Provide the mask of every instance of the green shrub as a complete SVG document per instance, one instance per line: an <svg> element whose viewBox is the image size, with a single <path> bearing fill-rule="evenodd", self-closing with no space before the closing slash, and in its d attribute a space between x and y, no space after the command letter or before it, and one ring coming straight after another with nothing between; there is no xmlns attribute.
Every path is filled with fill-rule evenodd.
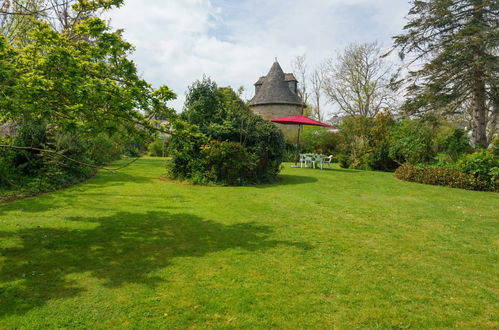
<svg viewBox="0 0 499 330"><path fill-rule="evenodd" d="M300 146L304 152L311 152L325 154L331 154L337 150L338 148L340 137L338 133L334 133L323 127L311 126L305 126L303 130Z"/></svg>
<svg viewBox="0 0 499 330"><path fill-rule="evenodd" d="M370 141L371 149L369 162L371 167L378 170L394 170L398 165L390 156L391 132L395 124L395 121L389 113L378 113L374 119L370 132Z"/></svg>
<svg viewBox="0 0 499 330"><path fill-rule="evenodd" d="M254 114L231 88L214 88L215 84L210 80L206 78L193 84L190 88L185 106L186 110L181 116L188 122L183 129L175 131L171 138L169 150L172 157L167 166L170 177L195 183L212 183L236 185L271 182L276 180L284 157L285 143L283 135L277 127L271 123Z"/></svg>
<svg viewBox="0 0 499 330"><path fill-rule="evenodd" d="M148 145L148 154L149 156L158 157L166 157L167 155L167 144L164 140L158 139L156 139Z"/></svg>
<svg viewBox="0 0 499 330"><path fill-rule="evenodd" d="M452 160L456 160L463 154L470 150L471 146L470 145L470 138L463 129L455 128L441 143L440 147L441 151L447 154Z"/></svg>
<svg viewBox="0 0 499 330"><path fill-rule="evenodd" d="M391 132L391 137L389 154L391 158L400 164L407 163L413 164L426 163L433 159L435 154L432 145L433 134L431 129L424 121L418 120L410 120L407 119L397 122Z"/></svg>
<svg viewBox="0 0 499 330"><path fill-rule="evenodd" d="M434 185L438 185L471 190L498 191L498 187L497 185L468 173L464 173L456 169L447 167L427 167L421 166L417 167L409 164L404 164L395 171L395 176L399 179L407 181Z"/></svg>
<svg viewBox="0 0 499 330"><path fill-rule="evenodd" d="M481 150L464 156L457 162L456 167L462 171L466 173L471 174L479 178L493 182L496 182L499 178L497 175L499 164L499 158L491 152L487 150Z"/></svg>
<svg viewBox="0 0 499 330"><path fill-rule="evenodd" d="M491 145L490 150L491 148L492 152L495 156L499 156L499 135L495 137L492 142Z"/></svg>
<svg viewBox="0 0 499 330"><path fill-rule="evenodd" d="M206 171L205 177L208 182L215 182L228 185L242 185L248 183L255 182L256 156L252 154L240 143L228 141L212 141L208 145L202 146L201 153L204 167ZM196 182L200 184L205 182Z"/></svg>
<svg viewBox="0 0 499 330"><path fill-rule="evenodd" d="M343 155L348 155L348 163L346 160L346 156L342 156L343 160L343 165L353 168L369 170L371 169L382 170L392 170L398 166L390 154L391 138L391 131L396 123L389 113L380 113L374 118L367 118L360 116L353 116L345 118L339 126L341 139L339 140L338 149Z"/></svg>
<svg viewBox="0 0 499 330"><path fill-rule="evenodd" d="M336 157L338 160L340 167L345 168L349 168L350 166L350 158L348 155L342 154L338 154Z"/></svg>
<svg viewBox="0 0 499 330"><path fill-rule="evenodd" d="M290 143L286 143L284 152L283 157L283 161L288 162L297 162L298 160L300 151L297 148L296 144Z"/></svg>
<svg viewBox="0 0 499 330"><path fill-rule="evenodd" d="M116 132L112 134L104 133L82 132L71 130L65 130L49 124L42 120L26 120L17 124L15 136L10 138L4 137L2 143L22 147L28 147L52 150L56 153L43 152L29 149L25 150L4 148L0 149L0 188L16 191L20 193L33 193L52 190L79 182L93 175L96 170L93 166L101 166L119 158L123 154L131 155L140 151L140 144L141 138L127 135L127 132Z"/></svg>

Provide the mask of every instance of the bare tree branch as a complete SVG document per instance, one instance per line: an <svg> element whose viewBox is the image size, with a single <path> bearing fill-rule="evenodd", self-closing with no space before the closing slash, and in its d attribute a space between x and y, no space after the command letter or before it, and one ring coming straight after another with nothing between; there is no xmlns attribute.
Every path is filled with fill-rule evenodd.
<svg viewBox="0 0 499 330"><path fill-rule="evenodd" d="M382 57L380 44L376 43L358 44L352 44L346 47L343 53L339 55L336 59L331 58L327 60L323 72L324 76L322 84L322 89L330 102L335 104L339 107L341 111L349 115L359 115L367 117L373 117L384 108L393 107L393 91L389 88L390 84L390 77L393 70Z"/></svg>

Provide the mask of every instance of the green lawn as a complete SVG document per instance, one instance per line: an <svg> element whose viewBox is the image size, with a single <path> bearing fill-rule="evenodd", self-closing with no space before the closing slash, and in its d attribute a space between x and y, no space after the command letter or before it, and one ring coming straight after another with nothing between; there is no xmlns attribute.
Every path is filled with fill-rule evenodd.
<svg viewBox="0 0 499 330"><path fill-rule="evenodd" d="M499 194L469 191L397 181L391 173L336 169L331 170L293 169L286 165L280 184L249 187L207 187L183 185L159 180L164 171L162 159L145 158L117 173L103 172L86 183L58 192L0 205L0 328L174 328L390 328L455 328L486 329L498 328L499 260L498 256L499 220Z"/></svg>

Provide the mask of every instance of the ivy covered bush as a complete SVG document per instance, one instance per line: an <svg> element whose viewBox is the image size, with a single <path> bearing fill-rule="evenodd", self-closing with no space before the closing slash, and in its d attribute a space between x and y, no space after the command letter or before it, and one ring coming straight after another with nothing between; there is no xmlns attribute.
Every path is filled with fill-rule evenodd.
<svg viewBox="0 0 499 330"><path fill-rule="evenodd" d="M183 127L179 122L169 144L169 152L172 157L167 166L169 176L175 179L182 180L197 184L209 184L240 185L272 182L276 180L284 157L285 141L281 132L271 123L254 114L240 97L230 88L220 88L210 79L206 77L190 86L181 118L184 122Z"/></svg>

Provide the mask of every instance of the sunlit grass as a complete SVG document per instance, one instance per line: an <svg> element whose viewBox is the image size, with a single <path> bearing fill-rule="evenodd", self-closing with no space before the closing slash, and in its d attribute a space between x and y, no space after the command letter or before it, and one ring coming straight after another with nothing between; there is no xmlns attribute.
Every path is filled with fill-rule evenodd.
<svg viewBox="0 0 499 330"><path fill-rule="evenodd" d="M183 185L157 179L165 172L162 159L146 158L117 173L102 173L86 183L58 192L0 205L0 328L172 328L176 327L297 328L498 328L498 268L499 194L422 185L398 181L389 173L342 170L284 169L281 182L275 185L246 187L206 187Z"/></svg>

